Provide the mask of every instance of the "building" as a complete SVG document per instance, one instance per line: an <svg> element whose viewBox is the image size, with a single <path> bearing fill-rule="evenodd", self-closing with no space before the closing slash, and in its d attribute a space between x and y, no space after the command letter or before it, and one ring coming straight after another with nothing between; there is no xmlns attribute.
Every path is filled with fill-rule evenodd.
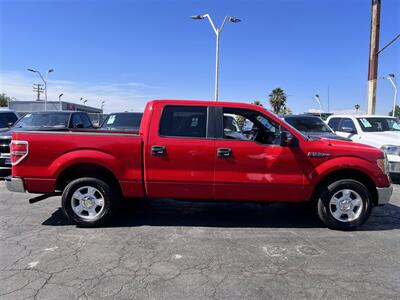
<svg viewBox="0 0 400 300"><path fill-rule="evenodd" d="M63 101L47 101L47 110L50 111L58 110L81 111L89 113L98 114L102 114L103 112L101 108L93 107L85 105L74 103ZM9 109L17 112L21 114L25 114L29 112L41 111L45 111L45 101L24 101L16 100L9 102Z"/></svg>
<svg viewBox="0 0 400 300"><path fill-rule="evenodd" d="M321 117L322 120L326 120L329 116L333 114L334 113L329 113L323 112L321 113L317 112L313 112L307 111L309 112L304 112L304 115L309 115L314 116Z"/></svg>
<svg viewBox="0 0 400 300"><path fill-rule="evenodd" d="M97 126L101 125L105 117L101 108L98 108L80 104L63 101L47 101L47 111L58 111L62 110L67 111L78 111L87 112L91 119L93 124ZM9 102L9 109L15 111L22 116L30 112L41 111L45 110L45 101L25 101L15 100Z"/></svg>

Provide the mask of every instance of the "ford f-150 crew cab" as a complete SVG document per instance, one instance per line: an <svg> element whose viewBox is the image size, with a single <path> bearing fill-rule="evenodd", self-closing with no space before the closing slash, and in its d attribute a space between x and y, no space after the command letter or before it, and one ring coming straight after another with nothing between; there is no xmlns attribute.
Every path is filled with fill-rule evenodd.
<svg viewBox="0 0 400 300"><path fill-rule="evenodd" d="M278 117L259 106L241 103L175 100L156 100L148 103L143 114L138 134L94 131L48 132L41 131L14 132L11 146L12 176L5 179L9 191L36 193L47 195L62 194L62 209L72 222L81 226L98 226L109 220L116 210L120 200L126 198L166 198L223 201L292 202L309 202L313 204L321 220L330 228L348 230L357 228L369 217L372 207L388 203L392 193L392 188L388 173L386 156L383 151L370 146L345 141L306 137ZM241 121L232 127L233 119ZM246 124L246 131L239 124Z"/></svg>

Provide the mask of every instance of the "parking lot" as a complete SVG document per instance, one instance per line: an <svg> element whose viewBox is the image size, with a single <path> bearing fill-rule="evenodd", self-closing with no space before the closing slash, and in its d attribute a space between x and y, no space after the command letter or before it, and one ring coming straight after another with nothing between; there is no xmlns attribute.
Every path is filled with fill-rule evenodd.
<svg viewBox="0 0 400 300"><path fill-rule="evenodd" d="M250 204L177 202L170 200L161 200L124 205L121 212L109 227L97 229L85 229L70 225L60 210L60 199L56 197L32 205L28 204L29 194L8 193L1 181L0 186L0 252L0 299L36 298L41 299L78 299L85 298L100 299L220 299L311 298L315 299L370 298L399 298L400 291L400 185L395 185L395 192L390 205L373 209L373 214L365 226L358 232L343 232L330 230L321 225L306 208L299 205L272 204L268 205Z"/></svg>

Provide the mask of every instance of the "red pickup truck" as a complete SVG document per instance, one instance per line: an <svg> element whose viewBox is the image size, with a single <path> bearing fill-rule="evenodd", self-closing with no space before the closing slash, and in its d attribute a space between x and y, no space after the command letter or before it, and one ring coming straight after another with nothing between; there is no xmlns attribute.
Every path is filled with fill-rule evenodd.
<svg viewBox="0 0 400 300"><path fill-rule="evenodd" d="M294 203L309 202L313 204L321 220L330 228L348 230L357 228L369 217L372 207L388 203L393 190L388 175L387 160L383 152L373 147L345 141L306 137L278 117L259 106L241 103L175 100L158 100L147 103L138 133L127 133L92 131L51 132L35 131L14 133L11 146L12 174L5 182L9 191L45 194L41 198L62 193L62 208L71 221L81 226L100 226L110 219L122 198L166 198L223 201L290 202Z"/></svg>

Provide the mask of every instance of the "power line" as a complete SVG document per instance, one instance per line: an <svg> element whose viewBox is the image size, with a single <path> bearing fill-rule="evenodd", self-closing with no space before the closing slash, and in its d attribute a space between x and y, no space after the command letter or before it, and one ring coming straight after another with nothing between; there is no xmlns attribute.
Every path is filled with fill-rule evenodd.
<svg viewBox="0 0 400 300"><path fill-rule="evenodd" d="M394 38L380 50L376 53L378 54L380 53L388 47L393 43L400 37L400 33Z"/></svg>

